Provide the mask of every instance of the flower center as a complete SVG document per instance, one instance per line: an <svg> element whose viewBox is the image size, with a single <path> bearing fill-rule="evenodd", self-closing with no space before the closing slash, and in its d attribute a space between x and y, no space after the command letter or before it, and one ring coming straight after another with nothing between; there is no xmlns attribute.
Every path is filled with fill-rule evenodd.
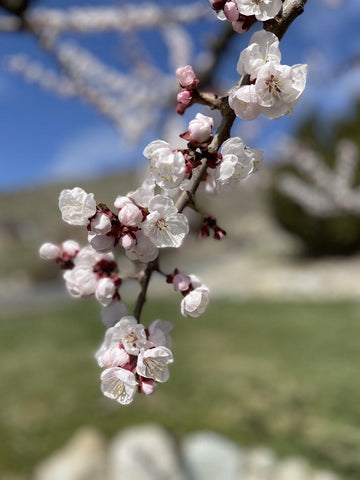
<svg viewBox="0 0 360 480"><path fill-rule="evenodd" d="M137 346L138 338L135 332L131 332L127 335L126 339L126 343L132 346L132 347L136 347Z"/></svg>
<svg viewBox="0 0 360 480"><path fill-rule="evenodd" d="M149 369L151 374L152 378L156 379L160 377L164 373L166 366L165 362L160 360L156 361L156 362L151 358L144 358L144 363L147 369Z"/></svg>
<svg viewBox="0 0 360 480"><path fill-rule="evenodd" d="M278 97L276 98L281 99L281 90L280 86L281 80L276 77L277 76L271 75L269 79L266 82L267 87L270 94L271 93L274 97Z"/></svg>
<svg viewBox="0 0 360 480"><path fill-rule="evenodd" d="M168 228L168 226L166 222L165 218L159 218L156 223L156 227L160 230L167 230Z"/></svg>

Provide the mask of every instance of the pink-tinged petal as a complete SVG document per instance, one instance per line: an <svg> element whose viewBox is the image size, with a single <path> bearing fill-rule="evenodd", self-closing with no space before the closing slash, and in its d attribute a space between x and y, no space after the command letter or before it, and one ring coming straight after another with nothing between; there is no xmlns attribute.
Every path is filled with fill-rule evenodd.
<svg viewBox="0 0 360 480"><path fill-rule="evenodd" d="M141 230L136 233L136 243L130 248L124 251L128 258L133 261L138 260L141 262L146 263L152 261L156 259L158 255L158 249L154 244L148 237L143 234L145 233Z"/></svg>
<svg viewBox="0 0 360 480"><path fill-rule="evenodd" d="M39 250L39 257L45 260L55 260L61 256L61 251L59 247L57 245L50 243L47 242L42 245Z"/></svg>
<svg viewBox="0 0 360 480"><path fill-rule="evenodd" d="M173 357L172 353L168 348L163 346L152 348L146 350L142 350L139 355L138 359L137 368L137 373L142 376L147 378L151 378L160 383L166 382L169 378L169 374L168 365L173 363Z"/></svg>
<svg viewBox="0 0 360 480"><path fill-rule="evenodd" d="M236 90L232 92L229 97L229 105L234 111L236 115L244 120L253 120L260 114L261 110L258 99L255 89L255 85L249 85L247 86L243 86Z"/></svg>
<svg viewBox="0 0 360 480"><path fill-rule="evenodd" d="M129 371L122 368L114 367L113 368L109 368L103 371L101 375L101 389L104 395L119 402L121 405L126 405L131 403L137 390L137 383L134 374Z"/></svg>

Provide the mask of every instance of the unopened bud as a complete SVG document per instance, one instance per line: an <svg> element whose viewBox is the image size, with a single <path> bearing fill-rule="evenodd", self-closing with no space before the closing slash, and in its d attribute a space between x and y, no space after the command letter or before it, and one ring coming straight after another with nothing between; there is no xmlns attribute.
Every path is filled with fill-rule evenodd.
<svg viewBox="0 0 360 480"><path fill-rule="evenodd" d="M70 257L75 257L80 250L80 246L79 243L73 240L66 240L68 241L64 241L61 246L62 248L63 253L67 254Z"/></svg>
<svg viewBox="0 0 360 480"><path fill-rule="evenodd" d="M185 88L189 88L193 86L196 79L196 77L191 65L186 65L188 66L181 67L176 70L176 75L181 87Z"/></svg>
<svg viewBox="0 0 360 480"><path fill-rule="evenodd" d="M61 255L61 251L59 247L57 245L50 243L47 242L42 245L39 250L39 255L42 259L47 260L56 260Z"/></svg>

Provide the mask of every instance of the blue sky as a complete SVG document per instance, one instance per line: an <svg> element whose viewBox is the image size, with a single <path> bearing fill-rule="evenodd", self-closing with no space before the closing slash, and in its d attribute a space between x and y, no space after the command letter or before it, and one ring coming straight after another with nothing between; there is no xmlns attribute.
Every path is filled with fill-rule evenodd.
<svg viewBox="0 0 360 480"><path fill-rule="evenodd" d="M39 48L34 40L25 34L1 34L0 38L0 192L24 188L65 178L81 183L83 179L125 168L132 168L146 164L141 155L143 147L153 138L145 138L136 145L130 145L107 120L101 117L92 107L81 101L72 99L66 100L25 81L20 77L7 71L5 65L7 55L25 53L48 67L55 67L53 60ZM281 137L295 130L297 123L313 110L319 111L325 119L346 115L351 111L353 99L360 95L360 67L349 70L345 68L348 60L360 53L360 30L357 25L360 14L360 0L347 0L337 9L330 8L321 0L308 0L304 14L290 28L281 45L284 64L309 63L308 86L293 115L276 121L270 121L264 118L246 124L236 123L233 132L240 133L250 145L265 149L265 158L269 159ZM122 67L120 42L114 34L84 36L76 39L110 65ZM250 34L241 36L237 35L217 74L218 82L225 89L237 81L236 65L241 48L247 45ZM113 1L38 0L38 6L54 6L115 5ZM158 64L168 68L163 55L164 49L156 33L146 32L146 41ZM210 34L220 27L220 22L204 22L191 32L199 44L205 46ZM197 113L197 107L192 107L186 119L190 119ZM193 3L177 0L174 4ZM338 66L344 67L339 75ZM123 0L118 5L127 3Z"/></svg>

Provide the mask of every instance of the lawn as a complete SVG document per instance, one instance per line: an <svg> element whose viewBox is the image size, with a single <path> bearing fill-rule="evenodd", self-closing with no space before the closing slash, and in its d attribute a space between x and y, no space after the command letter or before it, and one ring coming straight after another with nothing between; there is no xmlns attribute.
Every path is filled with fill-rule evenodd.
<svg viewBox="0 0 360 480"><path fill-rule="evenodd" d="M179 434L200 429L211 429L228 436L245 445L269 445L281 455L298 454L305 455L317 465L330 467L352 479L360 479L360 386L359 379L360 357L360 306L355 303L329 303L213 302L206 315L198 319L186 319L179 317L179 303L152 301L147 306L142 320L145 324L157 317L173 320L175 327L173 336L175 362L171 369L171 379L150 398L139 396L131 406L123 407L101 395L99 384L100 370L92 357L104 333L95 302L78 302L27 313L1 315L0 320L0 380L2 391L0 403L0 464L3 472L30 472L35 463L59 447L82 425L94 425L110 436L125 426L143 422L157 422Z"/></svg>

